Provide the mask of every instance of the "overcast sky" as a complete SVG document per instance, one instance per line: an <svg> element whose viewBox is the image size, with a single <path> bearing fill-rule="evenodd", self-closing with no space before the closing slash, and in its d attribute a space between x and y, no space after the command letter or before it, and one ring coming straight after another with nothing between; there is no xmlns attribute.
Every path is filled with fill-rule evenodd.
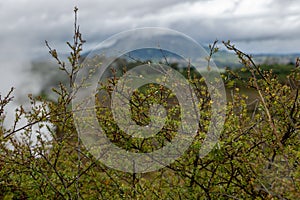
<svg viewBox="0 0 300 200"><path fill-rule="evenodd" d="M59 50L66 51L65 41L72 40L73 20L73 8L76 4L79 9L79 21L83 37L87 40L86 49L91 48L113 34L133 28L155 26L171 28L186 34L203 44L212 43L215 39L232 41L241 49L250 53L300 53L300 1L296 0L190 0L183 1L179 0L84 0L80 1L62 0L0 0L0 53L1 83L0 92L7 91L11 85L18 87L18 81L25 78L15 73L23 75L20 69L27 69L32 58L43 57L51 59L44 44L44 40L48 40L52 46Z"/></svg>

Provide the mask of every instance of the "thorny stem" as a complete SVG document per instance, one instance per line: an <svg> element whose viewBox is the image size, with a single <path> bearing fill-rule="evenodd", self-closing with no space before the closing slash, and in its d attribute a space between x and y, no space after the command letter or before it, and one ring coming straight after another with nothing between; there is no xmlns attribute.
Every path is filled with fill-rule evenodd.
<svg viewBox="0 0 300 200"><path fill-rule="evenodd" d="M267 115L269 124L272 129L274 136L275 134L276 139L278 142L279 147L282 149L283 147L282 142L281 144L280 138L277 132L276 127L271 116L269 109L261 92L261 90L258 84L256 76L253 69L251 68L251 64L259 74L265 81L268 85L269 83L265 77L262 73L260 69L254 62L251 56L247 54L246 54L239 50L233 45L232 46L228 40L228 42L224 42L223 40L223 43L226 47L227 49L232 50L237 54L242 61L244 65L248 68L251 73L252 77L254 81L254 86L258 92L260 98Z"/></svg>
<svg viewBox="0 0 300 200"><path fill-rule="evenodd" d="M67 44L70 48L72 50L70 58L69 56L68 58L71 65L71 70L67 70L65 62L61 61L56 51L56 50L51 48L47 41L44 42L49 50L49 52L52 56L56 60L60 67L59 68L66 73L69 78L69 86L73 91L66 94L66 98L65 113L67 113L67 107L71 102L71 100L75 94L74 90L79 89L74 86L76 76L81 67L79 63L80 53L82 51L82 47L85 42L82 38L79 27L78 22L78 8L74 6L74 27L73 44L70 44L68 41ZM81 158L80 153L81 151L80 146L81 142L78 134L77 136L77 158L78 162L77 165L76 186L76 191L77 199L80 199L81 195L80 194L80 187L79 183L81 164ZM61 87L61 89L66 93L66 89ZM64 118L65 122L63 124L67 123L66 122L66 117L65 120Z"/></svg>

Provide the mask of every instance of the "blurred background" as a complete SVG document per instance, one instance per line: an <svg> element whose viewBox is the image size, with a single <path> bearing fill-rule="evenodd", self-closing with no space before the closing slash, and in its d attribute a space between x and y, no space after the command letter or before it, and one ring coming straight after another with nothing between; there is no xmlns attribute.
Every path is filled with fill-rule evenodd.
<svg viewBox="0 0 300 200"><path fill-rule="evenodd" d="M300 52L300 2L296 0L197 0L167 0L163 1L153 0L129 0L125 1L113 0L108 1L98 0L76 1L42 0L12 0L0 2L0 70L0 94L5 95L11 87L16 87L14 106L12 103L7 111L8 117L13 118L8 113L25 100L28 93L39 94L51 81L54 75L58 80L56 68L49 67L45 70L43 66L56 64L47 51L44 40L47 40L53 48L57 49L61 56L65 57L69 52L65 41L72 41L74 17L73 8L78 5L79 11L79 22L83 38L87 41L83 51L89 51L99 43L114 34L133 28L155 26L170 28L184 33L193 38L202 45L207 46L215 40L230 40L240 49L257 57L260 62L265 62L266 59L273 60L279 57L281 62L290 63ZM230 55L221 54L226 57Z"/></svg>

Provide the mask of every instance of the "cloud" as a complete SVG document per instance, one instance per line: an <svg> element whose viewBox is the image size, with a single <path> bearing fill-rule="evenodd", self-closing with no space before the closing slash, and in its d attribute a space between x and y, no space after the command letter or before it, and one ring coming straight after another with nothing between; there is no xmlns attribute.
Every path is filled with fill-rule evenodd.
<svg viewBox="0 0 300 200"><path fill-rule="evenodd" d="M0 49L1 69L6 68L11 64L15 67L9 67L15 71L26 68L32 58L43 57L49 58L48 51L44 44L45 38L53 46L65 53L69 51L64 42L72 40L73 24L74 17L72 11L75 4L79 6L79 21L83 35L87 41L86 48L92 48L99 43L113 34L130 29L140 27L158 26L175 29L188 35L202 43L210 43L216 39L223 40L230 40L243 45L245 51L270 52L276 50L280 52L299 52L300 18L300 3L296 0L288 0L284 1L278 0L202 0L190 0L186 1L174 0L159 1L155 0L129 0L125 1L113 0L108 1L100 0L73 1L45 0L12 0L0 2L0 23L1 27L0 36ZM7 77L1 77L1 85L6 85ZM260 46L254 48L253 43ZM272 40L274 45L282 47L272 46Z"/></svg>
<svg viewBox="0 0 300 200"><path fill-rule="evenodd" d="M161 4L148 1L141 3L130 3L124 7L117 5L113 7L114 2L102 6L100 10L97 10L100 6L95 5L90 11L87 4L81 3L88 7L82 6L84 10L81 19L88 41L97 41L117 32L133 28L147 26L161 26L175 29L184 32L199 41L205 43L210 42L217 38L226 40L228 39L239 42L282 40L282 43L287 43L288 39L295 40L298 36L300 32L300 14L296 11L300 8L300 4L292 0L284 4L280 1L274 0L267 0L263 1L257 0L228 1L224 0L213 0L209 1L167 1ZM268 51L267 48L260 51Z"/></svg>
<svg viewBox="0 0 300 200"><path fill-rule="evenodd" d="M298 0L288 0L284 1L278 0L201 0L189 0L185 1L175 0L167 0L163 1L155 0L129 0L125 1L113 0L108 1L100 0L73 1L45 0L11 0L0 2L0 23L1 27L0 36L0 52L1 68L11 68L11 73L26 69L32 58L44 57L50 59L43 40L48 40L51 45L64 53L68 52L65 42L72 40L73 26L73 8L76 4L79 8L79 21L83 37L87 40L86 49L91 49L110 36L119 32L138 27L160 26L181 31L201 43L210 43L216 39L223 40L230 40L243 46L244 50L250 52L293 52L299 52L300 18L300 4ZM9 78L0 76L1 85L8 85ZM17 82L25 78L18 78Z"/></svg>
<svg viewBox="0 0 300 200"><path fill-rule="evenodd" d="M0 5L0 23L2 27L0 34L0 42L6 46L10 46L10 48L5 48L4 53L9 49L9 55L13 51L14 47L24 50L30 57L38 54L45 49L42 42L46 39L52 42L56 46L62 48L63 52L67 50L64 42L71 39L73 27L73 15L72 10L75 3L79 8L79 21L81 25L81 29L90 46L100 42L113 34L126 30L138 27L153 26L159 26L176 29L185 33L199 41L205 43L210 42L217 38L222 39L229 39L238 42L260 41L278 39L288 43L288 38L293 40L297 38L300 33L300 3L295 0L282 1L278 0L235 0L231 1L225 0L208 0L200 1L192 0L188 1L172 0L160 1L146 0L142 1L134 0L130 0L121 2L117 0L105 1L94 0L80 1L61 1L55 0L51 1L39 0L14 0L10 1L2 1ZM35 52L31 56L29 52ZM30 51L25 50L30 47Z"/></svg>
<svg viewBox="0 0 300 200"><path fill-rule="evenodd" d="M300 2L296 0L187 0L126 0L122 1L118 0L77 0L71 1L51 0L2 0L0 4L0 67L1 71L0 78L0 94L6 94L11 86L16 86L16 100L25 94L38 92L40 83L27 73L30 69L30 63L32 59L42 57L51 60L43 40L48 40L51 45L63 53L68 52L65 42L72 40L74 16L72 10L76 4L79 8L79 21L83 37L87 40L86 49L91 49L113 34L133 28L155 26L170 28L184 33L201 43L212 43L215 39L224 40L231 40L244 51L252 53L263 52L281 53L300 52L300 38ZM13 110L17 103L8 109Z"/></svg>

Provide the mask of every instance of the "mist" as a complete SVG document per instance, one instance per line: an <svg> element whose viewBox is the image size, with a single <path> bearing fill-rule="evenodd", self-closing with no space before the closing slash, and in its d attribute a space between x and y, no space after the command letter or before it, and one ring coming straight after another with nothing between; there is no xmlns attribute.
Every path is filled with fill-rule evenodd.
<svg viewBox="0 0 300 200"><path fill-rule="evenodd" d="M299 52L300 40L298 39L300 34L300 15L299 11L300 5L296 0L283 1L275 0L268 0L264 1L256 0L227 1L223 0L191 0L183 2L179 0L157 1L128 1L124 4L119 4L114 1L101 1L97 0L83 1L33 0L29 1L23 0L0 1L0 23L1 27L0 34L0 93L3 97L12 87L16 88L13 94L15 99L6 109L7 118L5 124L10 125L14 117L13 111L21 104L26 104L28 94L37 95L43 87L43 81L47 80L47 73L38 77L32 74L31 67L31 61L41 59L47 62L53 62L43 41L48 40L51 46L63 55L69 54L65 41L72 41L74 22L73 8L76 4L80 10L78 16L81 31L86 42L85 50L91 49L112 35L129 29L150 26L170 28L184 33L193 38L201 44L212 43L215 39L224 40L230 40L245 52L256 53L288 53Z"/></svg>

